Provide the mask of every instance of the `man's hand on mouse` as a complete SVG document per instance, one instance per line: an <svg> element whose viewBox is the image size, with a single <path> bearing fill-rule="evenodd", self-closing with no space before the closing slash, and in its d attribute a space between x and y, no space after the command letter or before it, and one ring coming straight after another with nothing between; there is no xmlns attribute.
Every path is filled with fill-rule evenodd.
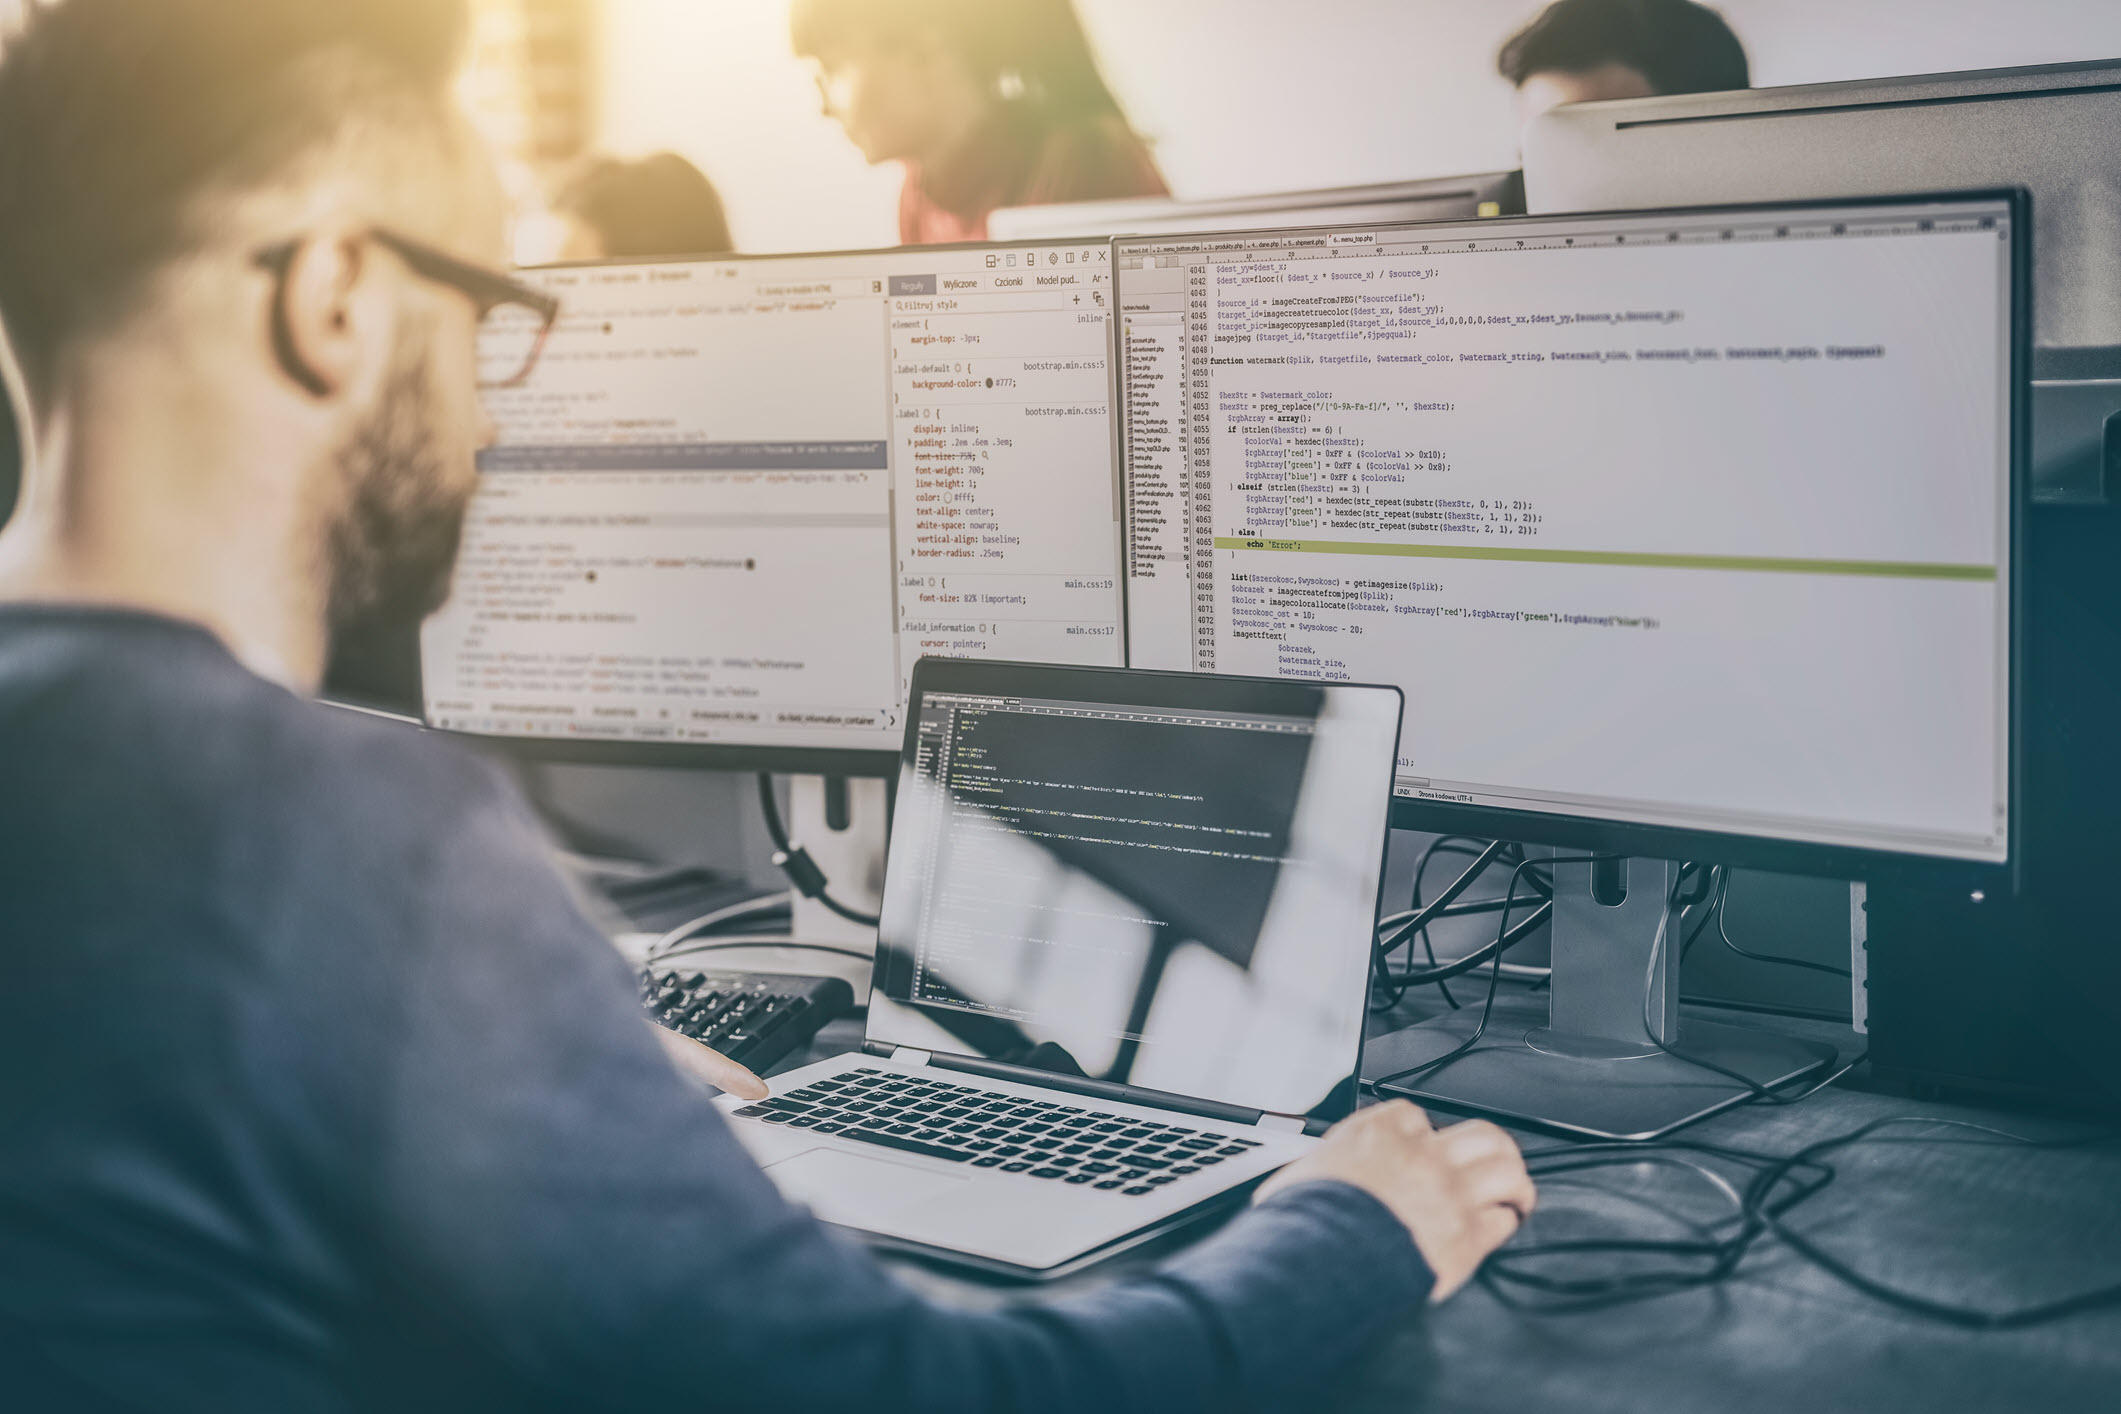
<svg viewBox="0 0 2121 1414"><path fill-rule="evenodd" d="M662 1043L666 1053L681 1072L745 1100L765 1099L770 1092L766 1083L751 1071L704 1044L665 1028L649 1023Z"/></svg>
<svg viewBox="0 0 2121 1414"><path fill-rule="evenodd" d="M1364 1109L1335 1126L1316 1149L1272 1176L1259 1190L1259 1198L1308 1181L1337 1180L1360 1188L1377 1198L1406 1226L1434 1274L1433 1300L1442 1300L1464 1284L1489 1254L1515 1234L1536 1203L1536 1191L1515 1141L1497 1125L1475 1120L1437 1130L1422 1110L1402 1099Z"/></svg>

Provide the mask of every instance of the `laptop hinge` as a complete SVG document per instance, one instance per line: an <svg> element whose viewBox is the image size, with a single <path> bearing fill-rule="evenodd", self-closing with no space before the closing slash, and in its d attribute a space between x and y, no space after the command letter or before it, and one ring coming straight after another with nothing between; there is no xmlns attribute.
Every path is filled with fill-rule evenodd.
<svg viewBox="0 0 2121 1414"><path fill-rule="evenodd" d="M1300 1134L1305 1133L1305 1121L1303 1117L1274 1114L1261 1115L1255 1127L1259 1129L1285 1133Z"/></svg>
<svg viewBox="0 0 2121 1414"><path fill-rule="evenodd" d="M898 1047L892 1051L889 1059L895 1062L916 1066L928 1066L932 1060L932 1052L906 1047Z"/></svg>
<svg viewBox="0 0 2121 1414"><path fill-rule="evenodd" d="M886 1043L870 1040L865 1040L860 1048L863 1053L869 1056L879 1058L888 1058L896 1048Z"/></svg>

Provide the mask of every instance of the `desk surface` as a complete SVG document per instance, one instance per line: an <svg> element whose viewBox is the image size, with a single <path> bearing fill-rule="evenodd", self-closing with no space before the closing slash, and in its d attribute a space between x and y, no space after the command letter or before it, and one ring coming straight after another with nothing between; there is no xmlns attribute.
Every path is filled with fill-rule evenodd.
<svg viewBox="0 0 2121 1414"><path fill-rule="evenodd" d="M1970 1332L1906 1316L1852 1290L1766 1236L1726 1282L1619 1307L1560 1315L1513 1310L1476 1283L1405 1332L1360 1373L1338 1407L1362 1411L1602 1411L1714 1410L1727 1414L1847 1411L2100 1410L2121 1409L2121 1308L2014 1333ZM1839 1152L1836 1180L1792 1214L1793 1226L1866 1274L1938 1299L1995 1308L2040 1302L2121 1280L2121 1146L2063 1150L1889 1140ZM1678 1218L1712 1219L1722 1210L1698 1175L1643 1165L1548 1182L1522 1241L1590 1236L1659 1238L1685 1235ZM1781 1155L1888 1115L1944 1115L2041 1138L2071 1131L2072 1126L1836 1087L1791 1107L1746 1106L1700 1123L1681 1137ZM939 1299L980 1306L1031 1296L897 1262L901 1275ZM1072 1293L1153 1260L1153 1254L1115 1263L1064 1285ZM848 1047L838 1026L821 1037L820 1055ZM1526 1134L1528 1151L1565 1142Z"/></svg>

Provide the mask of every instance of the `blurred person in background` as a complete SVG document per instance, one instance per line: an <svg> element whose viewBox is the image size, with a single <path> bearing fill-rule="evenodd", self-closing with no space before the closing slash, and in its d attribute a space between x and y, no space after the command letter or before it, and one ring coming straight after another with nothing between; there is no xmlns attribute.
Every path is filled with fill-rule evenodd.
<svg viewBox="0 0 2121 1414"><path fill-rule="evenodd" d="M1743 89L1750 85L1749 65L1741 41L1719 13L1692 0L1557 0L1503 45L1498 56L1498 70L1517 90L1517 111L1521 128L1551 108L1574 103Z"/></svg>
<svg viewBox="0 0 2121 1414"><path fill-rule="evenodd" d="M1146 145L1133 131L1100 74L1071 0L795 0L791 25L795 51L816 61L823 102L871 163L902 161L906 175L900 203L900 239L909 245L984 240L988 216L995 208L1170 194Z"/></svg>
<svg viewBox="0 0 2121 1414"><path fill-rule="evenodd" d="M609 157L593 158L563 185L553 203L553 211L564 221L567 233L559 254L562 259L644 258L721 253L734 249L720 196L709 180L687 159L665 151L632 161Z"/></svg>

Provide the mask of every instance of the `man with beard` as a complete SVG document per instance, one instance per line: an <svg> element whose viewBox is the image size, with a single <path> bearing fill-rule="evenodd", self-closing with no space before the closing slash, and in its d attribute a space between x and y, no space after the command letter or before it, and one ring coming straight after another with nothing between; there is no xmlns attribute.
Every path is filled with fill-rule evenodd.
<svg viewBox="0 0 2121 1414"><path fill-rule="evenodd" d="M332 637L372 616L425 612L443 597L483 425L476 366L475 327L497 306L551 312L499 271L501 208L492 171L445 98L464 14L448 0L63 0L0 56L0 308L18 354L37 450L18 517L0 537L0 1398L10 1410L723 1408L965 1410L1298 1406L1512 1234L1534 1195L1510 1139L1481 1123L1435 1131L1411 1105L1381 1106L1341 1126L1219 1237L1151 1274L1038 1310L952 1311L921 1300L780 1196L640 1022L626 969L572 906L520 804L490 771L452 745L310 703Z"/></svg>

